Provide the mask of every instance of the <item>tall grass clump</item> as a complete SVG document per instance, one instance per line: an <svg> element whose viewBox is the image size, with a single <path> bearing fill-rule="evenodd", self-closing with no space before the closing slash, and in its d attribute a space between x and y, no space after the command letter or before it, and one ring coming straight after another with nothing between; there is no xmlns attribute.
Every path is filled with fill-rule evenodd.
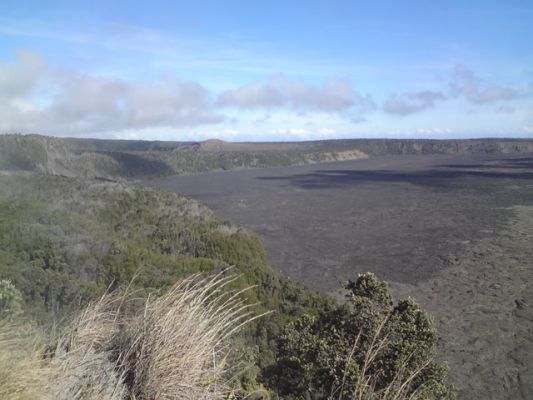
<svg viewBox="0 0 533 400"><path fill-rule="evenodd" d="M115 354L119 349L120 342L116 339L120 336L121 328L128 324L127 317L123 312L125 296L107 293L96 302L90 304L79 313L62 332L59 337L45 348L43 356L49 360L49 365L53 372L54 384L49 388L54 399L63 400L71 399L76 400L118 400L127 398L127 387L124 382L124 373L117 367Z"/></svg>
<svg viewBox="0 0 533 400"><path fill-rule="evenodd" d="M10 324L5 320L0 320L0 399L13 400L32 400L36 399L53 400L49 387L51 371L46 362L42 360L42 349L41 336L35 332L31 326Z"/></svg>
<svg viewBox="0 0 533 400"><path fill-rule="evenodd" d="M29 335L11 335L12 329L6 325L0 329L0 398L4 399L113 400L125 399L146 400L187 399L210 400L227 398L232 380L232 370L226 362L229 351L229 338L245 324L255 318L250 310L251 306L243 303L241 292L231 292L226 288L237 278L219 275L207 278L194 276L175 285L163 295L137 299L126 291L119 294L107 293L96 302L90 304L71 321L57 338L32 345Z"/></svg>
<svg viewBox="0 0 533 400"><path fill-rule="evenodd" d="M227 340L245 324L255 318L249 310L250 306L244 303L240 295L242 291L230 293L223 289L237 278L216 276L196 282L191 278L174 286L164 296L146 301L143 314L132 324L134 331L126 334L130 341L121 357L121 369L127 374L132 393L139 399L221 399L227 397L231 375L226 360L229 350Z"/></svg>

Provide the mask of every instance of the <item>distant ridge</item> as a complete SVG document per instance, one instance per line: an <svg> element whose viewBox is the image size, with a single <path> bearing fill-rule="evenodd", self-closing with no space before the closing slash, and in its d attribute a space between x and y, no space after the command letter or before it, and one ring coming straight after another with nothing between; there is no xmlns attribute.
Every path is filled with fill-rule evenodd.
<svg viewBox="0 0 533 400"><path fill-rule="evenodd" d="M227 150L228 144L228 143L222 140L213 138L200 142L200 147L202 150L209 151L220 151Z"/></svg>
<svg viewBox="0 0 533 400"><path fill-rule="evenodd" d="M33 171L58 175L100 177L110 179L139 179L177 174L189 174L221 170L249 168L260 168L308 164L359 159L378 156L399 155L533 153L533 139L471 139L467 140L381 139L351 139L293 142L229 142L214 138L203 141L180 142L176 141L112 140L49 137L38 135L11 135L0 135L0 170L16 170Z"/></svg>

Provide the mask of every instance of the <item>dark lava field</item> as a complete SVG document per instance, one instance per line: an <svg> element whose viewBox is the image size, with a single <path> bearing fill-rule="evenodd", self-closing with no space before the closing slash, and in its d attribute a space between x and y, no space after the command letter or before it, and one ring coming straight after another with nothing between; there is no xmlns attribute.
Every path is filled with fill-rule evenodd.
<svg viewBox="0 0 533 400"><path fill-rule="evenodd" d="M165 178L142 182L146 185L177 192L201 201L222 217L250 228L260 236L273 267L292 280L338 297L341 284L362 272L373 271L381 278L387 280L397 297L412 296L431 313L441 336L440 357L448 362L461 399L533 399L533 232L533 154L495 155L445 155L391 156L316 165L254 169Z"/></svg>

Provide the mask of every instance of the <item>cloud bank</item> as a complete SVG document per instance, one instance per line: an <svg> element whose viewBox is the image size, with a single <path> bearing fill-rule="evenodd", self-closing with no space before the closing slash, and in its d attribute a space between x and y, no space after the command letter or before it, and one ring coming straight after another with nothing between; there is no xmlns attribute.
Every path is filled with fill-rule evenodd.
<svg viewBox="0 0 533 400"><path fill-rule="evenodd" d="M473 71L462 65L456 65L453 70L447 83L443 89L438 91L428 90L390 95L383 104L382 109L384 113L404 116L420 112L435 107L438 102L451 99L465 99L469 102L476 105L482 105L492 103L510 101L528 97L533 93L533 87L519 89L511 87L492 84L478 77ZM499 110L508 110L512 107L506 106L500 106Z"/></svg>
<svg viewBox="0 0 533 400"><path fill-rule="evenodd" d="M383 106L383 111L386 113L400 115L407 115L415 113L434 107L436 102L441 101L446 99L446 96L442 92L434 91L423 91L419 92L407 93L399 95L393 94L387 99Z"/></svg>
<svg viewBox="0 0 533 400"><path fill-rule="evenodd" d="M279 74L265 80L226 90L218 94L212 92L198 82L182 80L169 75L150 81L137 81L84 74L71 70L52 67L37 53L30 51L17 52L15 61L0 61L0 132L40 133L63 136L89 136L93 135L131 137L169 130L183 137L187 131L208 133L211 125L216 125L214 132L221 132L234 138L240 131L252 131L255 137L268 134L273 138L285 137L306 139L344 135L356 131L356 124L364 124L359 133L373 122L365 118L377 108L372 96L358 91L349 79L330 79L321 84L313 84ZM460 64L451 70L448 79L430 90L406 91L385 96L379 112L397 116L407 116L438 107L440 103L457 100L468 101L474 110L495 102L489 118L523 118L519 100L529 98L533 93L533 86L519 88L491 83L479 77L472 71ZM529 127L531 121L529 117L524 123ZM321 125L329 128L318 129Z"/></svg>
<svg viewBox="0 0 533 400"><path fill-rule="evenodd" d="M25 51L17 54L17 63L0 62L0 97L2 104L0 111L0 131L39 132L54 134L84 135L90 133L165 126L174 127L188 127L221 122L224 118L213 109L208 91L198 83L182 81L171 77L166 77L154 82L144 83L118 79L112 79L81 74L73 71L49 68L40 56L33 52Z"/></svg>
<svg viewBox="0 0 533 400"><path fill-rule="evenodd" d="M531 95L531 88L527 89L518 89L510 87L491 84L476 76L473 71L462 65L456 65L453 71L451 80L449 84L451 94L457 97L461 96L465 98L469 101L475 104L483 104L518 99Z"/></svg>
<svg viewBox="0 0 533 400"><path fill-rule="evenodd" d="M375 105L370 95L363 95L355 90L350 81L343 79L331 79L321 86L313 86L299 80L288 79L283 75L278 75L263 83L257 83L246 85L236 89L223 92L217 100L217 104L222 107L230 107L246 109L262 108L266 109L282 107L288 107L296 110L305 111L333 112L337 113L351 111L358 113L364 112L374 109Z"/></svg>

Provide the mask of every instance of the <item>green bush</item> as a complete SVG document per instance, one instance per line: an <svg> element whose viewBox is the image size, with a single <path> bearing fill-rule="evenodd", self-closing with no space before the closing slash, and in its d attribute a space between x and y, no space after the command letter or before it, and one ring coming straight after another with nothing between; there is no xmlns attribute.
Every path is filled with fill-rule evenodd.
<svg viewBox="0 0 533 400"><path fill-rule="evenodd" d="M316 316L305 316L290 324L280 336L277 363L272 370L271 386L277 388L281 397L289 399L405 399L449 399L453 397L452 389L446 384L447 366L433 361L437 340L437 334L427 314L411 299L401 301L394 305L386 284L380 281L370 272L346 284L348 302L344 305L330 308Z"/></svg>
<svg viewBox="0 0 533 400"><path fill-rule="evenodd" d="M22 302L23 302L21 293L17 289L9 280L0 280L0 320L9 318L17 315L22 313Z"/></svg>

